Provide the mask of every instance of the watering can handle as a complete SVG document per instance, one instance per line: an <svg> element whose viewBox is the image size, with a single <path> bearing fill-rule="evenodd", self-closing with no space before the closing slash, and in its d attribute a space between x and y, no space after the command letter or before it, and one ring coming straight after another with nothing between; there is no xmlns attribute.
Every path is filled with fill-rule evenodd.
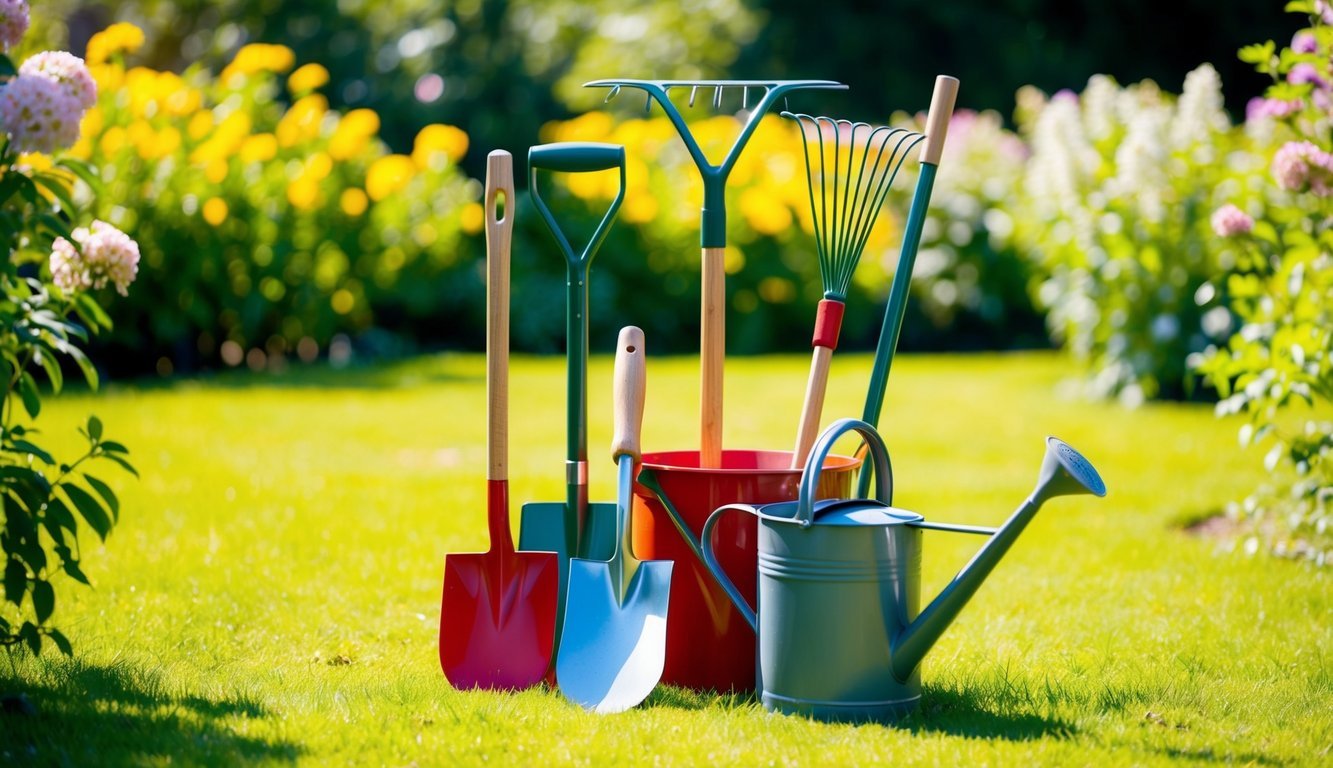
<svg viewBox="0 0 1333 768"><path fill-rule="evenodd" d="M802 474L797 508L793 519L803 526L809 526L813 521L813 507L819 484L819 477L825 461L837 439L849 431L856 431L862 436L868 449L867 459L874 462L874 475L876 483L876 499L887 505L892 504L892 471L887 449L881 437L871 424L857 419L845 418L834 422L822 433L812 449Z"/></svg>
<svg viewBox="0 0 1333 768"><path fill-rule="evenodd" d="M753 506L745 504L733 504L720 507L711 514L705 523L701 532L702 555L705 564L742 616L757 634L758 630L756 613L722 567L715 554L712 537L713 529L726 513L739 511L758 514Z"/></svg>

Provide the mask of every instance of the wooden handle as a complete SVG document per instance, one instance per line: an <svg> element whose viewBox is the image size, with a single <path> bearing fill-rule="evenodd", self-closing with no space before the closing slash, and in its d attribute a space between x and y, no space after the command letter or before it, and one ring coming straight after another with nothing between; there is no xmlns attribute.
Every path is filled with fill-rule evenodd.
<svg viewBox="0 0 1333 768"><path fill-rule="evenodd" d="M939 165L947 132L948 125L954 109L959 83L956 78L940 74L936 79L926 124L926 138L921 157L921 162Z"/></svg>
<svg viewBox="0 0 1333 768"><path fill-rule="evenodd" d="M612 459L617 460L622 456L628 455L638 462L641 457L640 440L646 388L646 368L643 330L633 326L628 326L620 330L616 351L613 386L614 414L614 431L612 443Z"/></svg>
<svg viewBox="0 0 1333 768"><path fill-rule="evenodd" d="M515 203L512 156L504 150L495 150L488 155L485 188L485 233L487 253L487 308L488 480L507 480L507 445L510 273L510 255ZM505 217L497 218L497 205L502 201Z"/></svg>
<svg viewBox="0 0 1333 768"><path fill-rule="evenodd" d="M822 413L831 358L833 349L823 346L815 346L812 357L810 373L794 451L791 460L790 468L795 469L803 468L810 451L817 439Z"/></svg>
<svg viewBox="0 0 1333 768"><path fill-rule="evenodd" d="M701 439L700 466L704 468L719 468L722 463L723 385L723 371L725 351L725 269L724 248L702 248L701 345Z"/></svg>

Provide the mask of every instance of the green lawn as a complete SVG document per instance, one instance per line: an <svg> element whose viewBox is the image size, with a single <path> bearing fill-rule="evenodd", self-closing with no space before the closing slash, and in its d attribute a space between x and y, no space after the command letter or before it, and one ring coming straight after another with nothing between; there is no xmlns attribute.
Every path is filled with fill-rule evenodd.
<svg viewBox="0 0 1333 768"><path fill-rule="evenodd" d="M484 362L480 356L441 356L371 370L294 372L278 377L225 376L208 382L113 387L98 396L68 395L49 401L41 419L46 441L73 452L73 428L95 411L110 437L130 445L143 480L104 470L122 496L122 522L104 546L88 541L85 566L96 590L62 584L55 620L76 646L77 658L15 656L0 663L0 691L24 690L41 711L37 718L0 714L0 764L204 764L564 765L568 764L903 765L1329 764L1333 744L1333 596L1328 569L1220 552L1218 542L1184 534L1179 521L1207 515L1257 482L1259 455L1237 450L1234 423L1217 422L1207 406L1153 405L1135 411L1062 399L1056 384L1073 371L1055 355L899 358L882 422L896 469L898 505L944 521L995 525L1031 488L1047 433L1061 436L1093 460L1109 486L1109 497L1056 499L1041 513L924 663L924 707L899 727L828 725L768 714L752 700L659 689L642 707L619 716L589 716L549 690L509 694L452 691L439 671L436 649L443 556L485 546ZM563 499L563 360L518 358L513 373L511 484L514 501ZM794 356L729 361L726 436L730 447L789 448L808 360ZM696 361L650 358L644 445L650 450L692 447L696 438ZM593 499L612 499L610 359L600 358L591 369ZM826 416L860 415L869 357L835 359ZM927 532L924 594L931 595L968 557L977 539Z"/></svg>

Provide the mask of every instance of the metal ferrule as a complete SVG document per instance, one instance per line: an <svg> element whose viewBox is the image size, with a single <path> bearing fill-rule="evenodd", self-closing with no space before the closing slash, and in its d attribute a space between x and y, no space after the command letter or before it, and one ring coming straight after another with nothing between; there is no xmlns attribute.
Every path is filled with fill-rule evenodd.
<svg viewBox="0 0 1333 768"><path fill-rule="evenodd" d="M855 561L838 561L823 559L794 558L789 554L772 554L761 550L758 555L759 574L779 578L820 582L867 582L894 581L901 564L895 559Z"/></svg>
<svg viewBox="0 0 1333 768"><path fill-rule="evenodd" d="M587 485L588 481L588 465L586 461L569 461L567 460L565 464L566 468L566 485Z"/></svg>

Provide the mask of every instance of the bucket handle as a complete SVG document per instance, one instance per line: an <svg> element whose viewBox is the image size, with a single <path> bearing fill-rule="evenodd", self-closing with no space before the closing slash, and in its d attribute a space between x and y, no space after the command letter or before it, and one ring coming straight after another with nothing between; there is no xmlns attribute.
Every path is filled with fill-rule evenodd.
<svg viewBox="0 0 1333 768"><path fill-rule="evenodd" d="M747 504L731 504L717 508L706 521L701 531L702 557L704 563L711 572L718 585L722 588L741 615L757 634L758 630L756 611L747 602L745 598L722 567L715 554L712 534L716 525L727 512L741 511L756 515L760 514L754 506Z"/></svg>
<svg viewBox="0 0 1333 768"><path fill-rule="evenodd" d="M861 435L869 449L868 456L874 463L874 475L876 483L876 499L891 507L893 487L891 465L887 449L882 438L873 426L862 420L851 418L843 418L833 423L821 434L809 456L802 474L798 501L793 521L804 527L811 525L814 518L814 501L819 484L819 476L836 440L848 431L856 431Z"/></svg>

